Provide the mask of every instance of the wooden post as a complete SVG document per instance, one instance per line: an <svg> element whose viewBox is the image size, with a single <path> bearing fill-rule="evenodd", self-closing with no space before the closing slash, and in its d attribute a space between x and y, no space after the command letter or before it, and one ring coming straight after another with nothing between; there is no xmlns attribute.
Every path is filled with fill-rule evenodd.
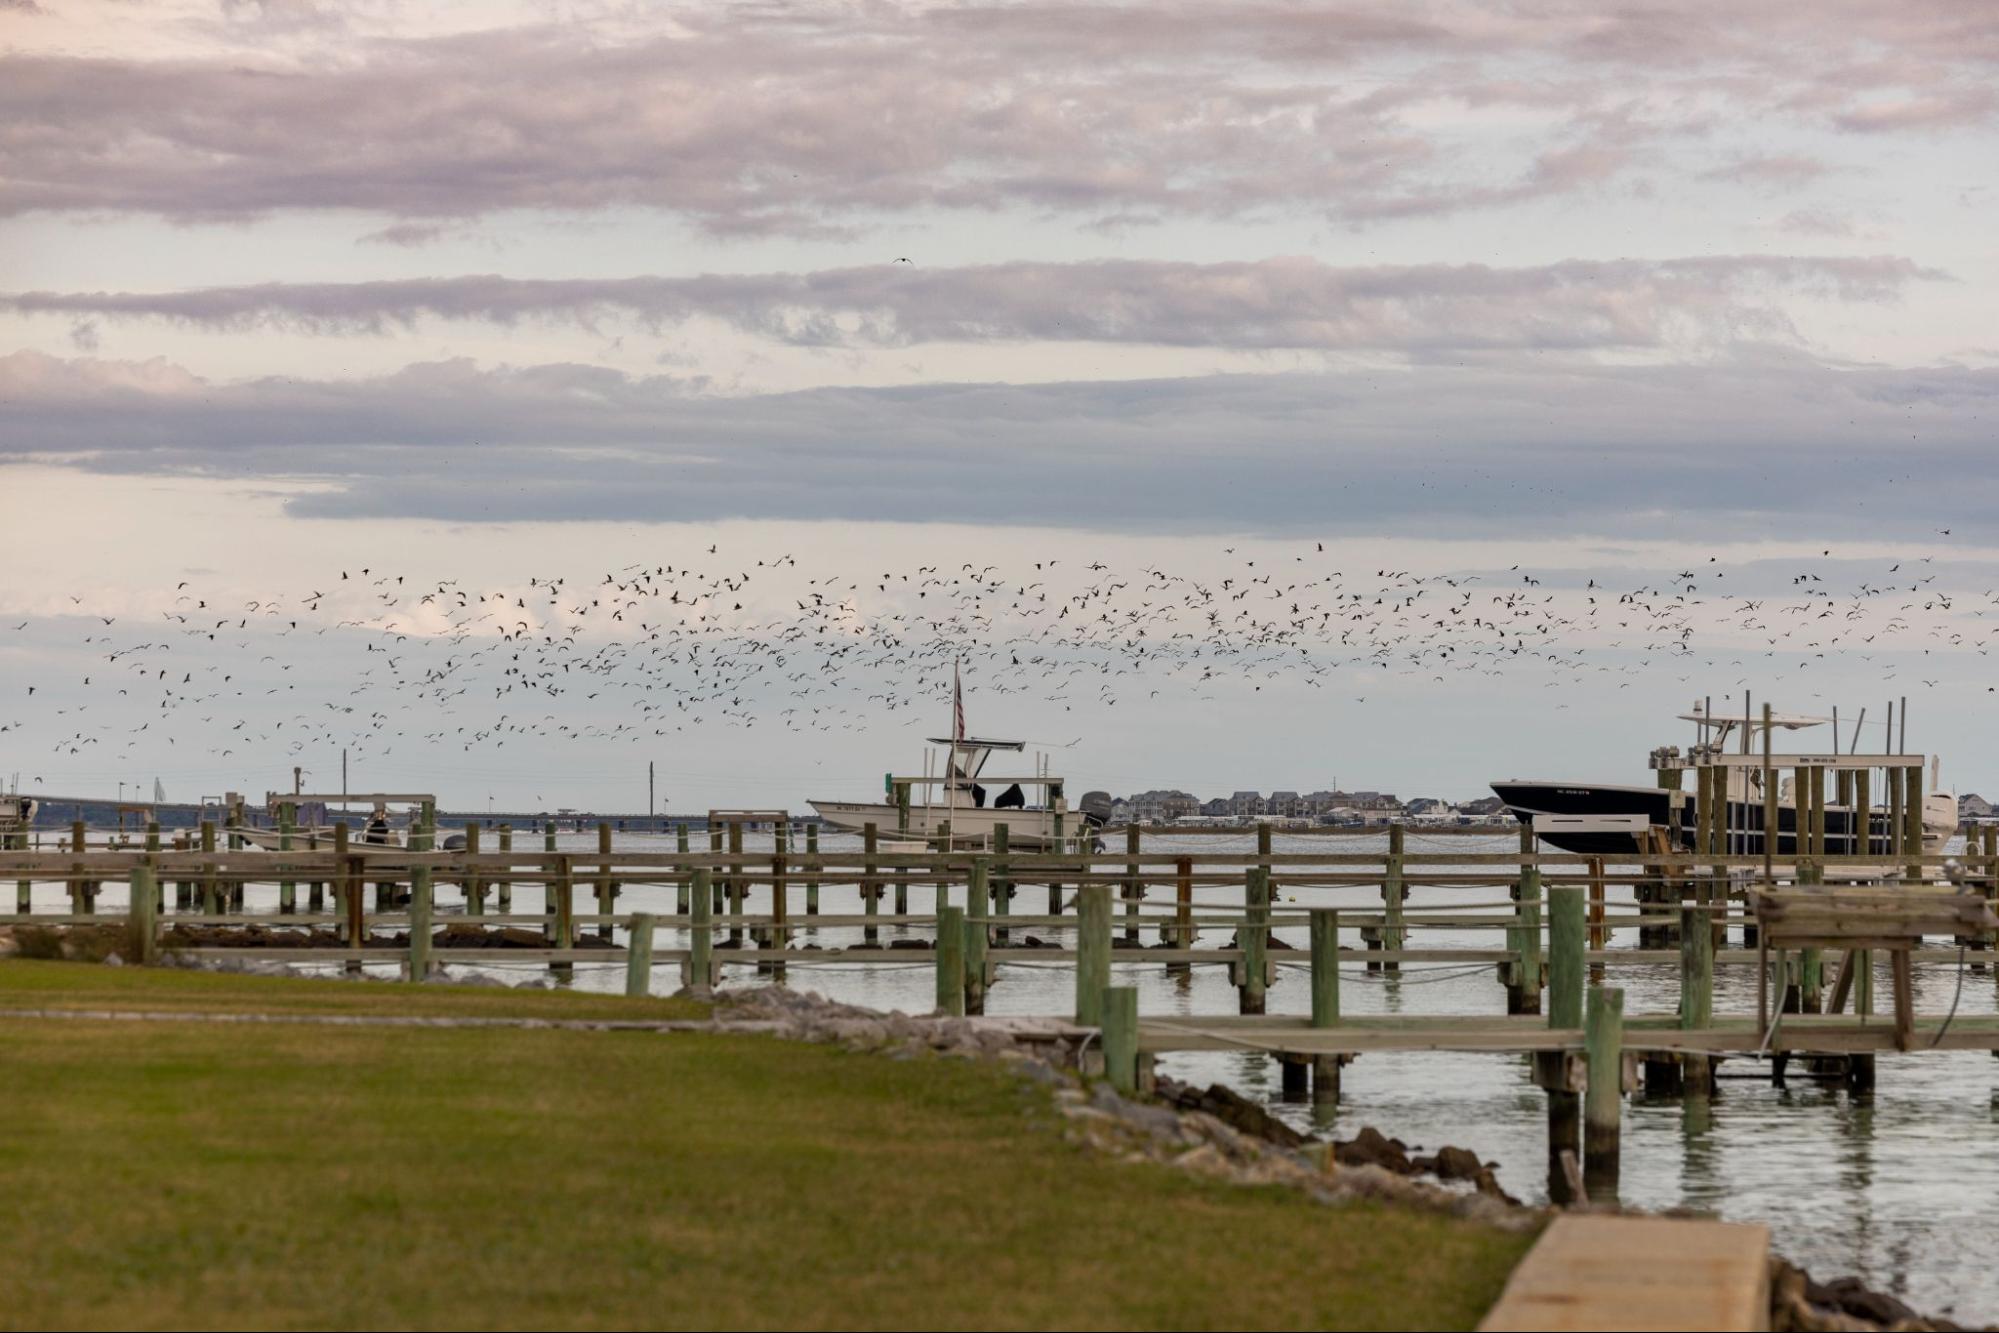
<svg viewBox="0 0 1999 1333"><path fill-rule="evenodd" d="M676 879L676 914L685 916L690 911L690 878L684 866L681 873ZM684 822L676 826L676 853L684 858L689 852L688 827Z"/></svg>
<svg viewBox="0 0 1999 1333"><path fill-rule="evenodd" d="M16 910L18 914L27 915L32 912L32 880L25 878L16 881ZM29 845L29 836L25 831L17 834L9 835L10 845L17 850L27 850Z"/></svg>
<svg viewBox="0 0 1999 1333"><path fill-rule="evenodd" d="M500 908L500 916L514 912L514 867L507 865L506 872L500 879L500 888L494 897L494 907ZM514 824L503 822L500 826L500 851L514 851Z"/></svg>
<svg viewBox="0 0 1999 1333"><path fill-rule="evenodd" d="M476 820L468 820L463 827L464 855L468 860L462 884L466 911L469 915L484 916L484 904L486 889L470 860L480 854L481 828Z"/></svg>
<svg viewBox="0 0 1999 1333"><path fill-rule="evenodd" d="M428 977L432 952L432 869L427 866L418 866L410 870L409 982L423 983Z"/></svg>
<svg viewBox="0 0 1999 1333"><path fill-rule="evenodd" d="M293 849L293 835L296 811L294 806L286 804L279 806L279 851L288 852ZM288 877L279 882L279 913L288 915L296 911L296 882ZM287 864L286 872L291 868Z"/></svg>
<svg viewBox="0 0 1999 1333"><path fill-rule="evenodd" d="M1589 994L1586 1036L1587 1079L1584 1112L1584 1167L1586 1187L1593 1203L1613 1203L1616 1199L1619 1171L1623 1052L1622 1048L1624 992L1619 988L1592 987Z"/></svg>
<svg viewBox="0 0 1999 1333"><path fill-rule="evenodd" d="M964 918L965 1011L969 1014L984 1014L987 988L989 923L987 919L990 879L990 858L976 855L969 865L967 897Z"/></svg>
<svg viewBox="0 0 1999 1333"><path fill-rule="evenodd" d="M1339 969L1339 913L1337 909L1313 908L1308 914L1311 969L1311 1028L1328 1028L1336 1026L1340 1018ZM1340 1094L1342 1056L1328 1053L1309 1057L1312 1100L1321 1104L1337 1104Z"/></svg>
<svg viewBox="0 0 1999 1333"><path fill-rule="evenodd" d="M1904 802L1907 827L1905 834L1905 852L1908 867L1906 883L1923 883L1929 874L1923 863L1924 847L1923 837L1924 775L1921 766L1906 769Z"/></svg>
<svg viewBox="0 0 1999 1333"><path fill-rule="evenodd" d="M992 842L993 854L991 888L992 912L997 922L993 937L996 944L1002 948L1009 943L1010 933L1004 922L1010 911L1010 901L1013 893L1010 863L1010 826L1003 821L995 825Z"/></svg>
<svg viewBox="0 0 1999 1333"><path fill-rule="evenodd" d="M1540 867L1522 862L1516 886L1518 924L1509 934L1514 957L1509 970L1507 996L1508 1014L1538 1014L1541 1010L1542 955L1541 944L1541 909L1542 889ZM1536 842L1531 826L1522 824L1520 831L1520 845L1523 856L1535 854Z"/></svg>
<svg viewBox="0 0 1999 1333"><path fill-rule="evenodd" d="M1600 857L1591 857L1587 863L1589 900L1588 905L1588 947L1593 951L1603 950L1607 945L1605 860ZM1591 984L1600 984L1604 976L1604 963L1594 962L1588 967Z"/></svg>
<svg viewBox="0 0 1999 1333"><path fill-rule="evenodd" d="M573 858L568 855L560 855L557 859L554 899L551 905L552 948L569 951L575 947ZM549 970L560 978L573 977L573 963L566 961L551 962Z"/></svg>
<svg viewBox="0 0 1999 1333"><path fill-rule="evenodd" d="M863 827L863 870L862 887L863 911L866 917L872 918L878 915L882 889L876 858L878 854L878 829L876 823L868 822ZM871 921L863 927L863 939L866 944L878 943L879 928Z"/></svg>
<svg viewBox="0 0 1999 1333"><path fill-rule="evenodd" d="M1402 921L1403 904L1407 896L1404 868L1405 827L1399 822L1389 826L1389 852L1385 865L1382 892L1385 905L1382 939L1383 949L1387 951L1399 951L1404 948L1405 934ZM1383 970L1385 975L1399 975L1399 962L1384 961Z"/></svg>
<svg viewBox="0 0 1999 1333"><path fill-rule="evenodd" d="M653 956L655 917L648 913L636 913L630 920L628 934L626 992L627 997L644 997L650 994L650 978Z"/></svg>
<svg viewBox="0 0 1999 1333"><path fill-rule="evenodd" d="M788 946L788 927L787 848L785 823L780 820L773 824L773 851L771 859L771 926L764 932L766 948L782 950ZM759 969L780 980L784 977L784 963L780 960L772 960L768 965Z"/></svg>
<svg viewBox="0 0 1999 1333"><path fill-rule="evenodd" d="M1548 1026L1553 1029L1581 1029L1584 1019L1585 909L1583 888L1562 884L1549 890Z"/></svg>
<svg viewBox="0 0 1999 1333"><path fill-rule="evenodd" d="M212 860L204 862L202 886L203 913L216 916L221 910L219 895L220 885ZM216 849L216 826L213 820L202 820L200 826L201 850L205 856L212 857Z"/></svg>
<svg viewBox="0 0 1999 1333"><path fill-rule="evenodd" d="M1189 950L1194 947L1196 935L1193 923L1193 881L1192 858L1183 856L1175 860L1175 914L1176 924L1171 934L1172 943L1177 949ZM1191 973L1191 961L1167 964L1168 972Z"/></svg>
<svg viewBox="0 0 1999 1333"><path fill-rule="evenodd" d="M1108 986L1102 991L1100 1000L1101 1020L1101 1037L1106 1077L1116 1091L1127 1096L1136 1090L1138 1078L1138 993L1134 986Z"/></svg>
<svg viewBox="0 0 1999 1333"><path fill-rule="evenodd" d="M1077 889L1077 960L1075 1021L1079 1026L1100 1027L1102 996L1110 978L1110 891L1108 885L1085 883Z"/></svg>
<svg viewBox="0 0 1999 1333"><path fill-rule="evenodd" d="M937 912L937 934L935 951L937 1012L949 1016L962 1016L966 1013L965 911L957 906L943 906Z"/></svg>
<svg viewBox="0 0 1999 1333"><path fill-rule="evenodd" d="M1871 802L1871 770L1861 769L1853 773L1854 805L1852 816L1854 835L1852 850L1856 855L1871 856L1873 851L1871 833L1873 812Z"/></svg>
<svg viewBox="0 0 1999 1333"><path fill-rule="evenodd" d="M705 867L693 869L690 879L690 914L688 976L685 984L689 992L698 999L712 996L714 975L712 914L713 908L711 871Z"/></svg>
<svg viewBox="0 0 1999 1333"><path fill-rule="evenodd" d="M84 878L85 866L84 854L87 849L87 833L85 821L78 819L72 822L72 849L76 856L73 875L68 882L71 915L78 916L86 914L89 910L87 905L88 893L86 882Z"/></svg>
<svg viewBox="0 0 1999 1333"><path fill-rule="evenodd" d="M608 859L612 853L612 825L605 820L598 823L598 854L606 859L594 879L597 913L601 916L610 916L614 911L620 885L611 876ZM601 921L596 928L600 938L608 940L614 936L614 925L608 921Z"/></svg>
<svg viewBox="0 0 1999 1333"><path fill-rule="evenodd" d="M159 888L156 874L150 865L133 867L129 879L131 901L128 913L127 951L133 964L143 966L155 963L157 955L157 912L159 901Z"/></svg>
<svg viewBox="0 0 1999 1333"><path fill-rule="evenodd" d="M741 945L743 937L741 919L744 915L747 890L745 879L745 866L741 859L744 849L743 824L732 820L727 829L728 852L732 858L728 864L727 896L729 913L733 919L729 931L729 940L732 945Z"/></svg>
<svg viewBox="0 0 1999 1333"><path fill-rule="evenodd" d="M818 824L812 823L805 825L805 852L810 861L806 891L806 916L817 916L820 911L821 868L819 863Z"/></svg>
<svg viewBox="0 0 1999 1333"><path fill-rule="evenodd" d="M1141 828L1135 824L1128 824L1126 831L1126 848L1129 859L1126 864L1123 896L1125 900L1125 937L1128 942L1136 944L1140 938L1139 918L1143 896L1142 864L1137 859L1141 852Z"/></svg>
<svg viewBox="0 0 1999 1333"><path fill-rule="evenodd" d="M1268 943L1270 912L1269 869L1260 866L1251 868L1246 878L1244 918L1237 934L1239 954L1237 982L1240 1014L1263 1014L1266 1006Z"/></svg>
<svg viewBox="0 0 1999 1333"><path fill-rule="evenodd" d="M347 945L350 950L359 950L365 946L367 936L365 915L366 905L363 899L358 859L349 852L350 836L348 822L342 820L335 823L333 831L335 864L334 894L345 915ZM344 972L358 975L362 969L361 959L354 957L345 961Z"/></svg>

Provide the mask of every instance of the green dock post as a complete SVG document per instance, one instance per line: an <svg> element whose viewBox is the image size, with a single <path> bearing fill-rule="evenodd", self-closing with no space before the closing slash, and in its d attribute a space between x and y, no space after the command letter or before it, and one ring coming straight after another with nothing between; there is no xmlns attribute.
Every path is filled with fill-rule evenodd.
<svg viewBox="0 0 1999 1333"><path fill-rule="evenodd" d="M428 867L414 867L410 873L409 980L414 983L424 982L428 977L432 951L432 870Z"/></svg>
<svg viewBox="0 0 1999 1333"><path fill-rule="evenodd" d="M1581 886L1557 886L1549 891L1548 1026L1553 1029L1578 1029L1583 1026L1586 924L1584 890Z"/></svg>
<svg viewBox="0 0 1999 1333"><path fill-rule="evenodd" d="M1587 1079L1584 1102L1584 1172L1586 1189L1593 1202L1606 1203L1616 1200L1619 1170L1623 1051L1623 992L1621 988L1596 987L1590 989L1586 1033Z"/></svg>
<svg viewBox="0 0 1999 1333"><path fill-rule="evenodd" d="M946 905L937 911L937 934L935 950L937 1011L946 1016L964 1016L966 1009L965 911L961 907Z"/></svg>
<svg viewBox="0 0 1999 1333"><path fill-rule="evenodd" d="M989 966L988 946L990 925L987 919L990 877L990 858L982 855L973 858L968 869L968 887L964 923L965 1006L968 1014L984 1014Z"/></svg>
<svg viewBox="0 0 1999 1333"><path fill-rule="evenodd" d="M151 965L157 957L157 913L159 902L159 889L156 874L152 867L143 865L132 868L129 879L131 901L128 913L128 932L127 949L132 962L137 965Z"/></svg>
<svg viewBox="0 0 1999 1333"><path fill-rule="evenodd" d="M1079 1026L1094 1027L1101 1025L1102 994L1110 981L1110 886L1102 884L1083 884L1077 888L1077 957L1075 1021Z"/></svg>
<svg viewBox="0 0 1999 1333"><path fill-rule="evenodd" d="M1680 910L1681 938L1681 976L1680 1027L1685 1030L1701 1030L1712 1026L1714 956L1711 931L1707 929L1707 911L1699 906L1683 906Z"/></svg>
<svg viewBox="0 0 1999 1333"><path fill-rule="evenodd" d="M1269 871L1263 867L1252 867L1246 876L1244 918L1237 934L1239 954L1237 982L1240 1014L1260 1014L1266 1011L1268 940L1270 916L1269 893Z"/></svg>
<svg viewBox="0 0 1999 1333"><path fill-rule="evenodd" d="M1106 1077L1116 1091L1127 1096L1136 1091L1138 1079L1138 991L1132 986L1106 986L1100 993L1099 1006L1101 1013L1100 1030Z"/></svg>
<svg viewBox="0 0 1999 1333"><path fill-rule="evenodd" d="M628 934L626 990L627 997L644 997L649 995L654 943L655 917L648 913L637 913L630 919Z"/></svg>
<svg viewBox="0 0 1999 1333"><path fill-rule="evenodd" d="M1315 908L1308 913L1311 962L1311 1027L1330 1028L1338 1025L1340 1016L1339 973L1339 913L1337 909ZM1340 1095L1341 1067L1346 1057L1326 1052L1309 1057L1312 1099L1319 1104L1336 1104Z"/></svg>
<svg viewBox="0 0 1999 1333"><path fill-rule="evenodd" d="M707 867L693 869L690 879L690 910L688 978L685 985L695 998L706 998L713 994L713 937L712 918L713 908L711 872Z"/></svg>
<svg viewBox="0 0 1999 1333"><path fill-rule="evenodd" d="M557 857L557 871L550 909L549 925L553 948L567 951L575 948L574 897L574 879L573 858L567 854ZM565 959L549 963L549 970L561 978L573 977L573 963Z"/></svg>
<svg viewBox="0 0 1999 1333"><path fill-rule="evenodd" d="M1311 1027L1318 1028L1336 1026L1340 1017L1339 957L1338 948L1339 910L1330 908L1314 908L1309 913L1311 972Z"/></svg>

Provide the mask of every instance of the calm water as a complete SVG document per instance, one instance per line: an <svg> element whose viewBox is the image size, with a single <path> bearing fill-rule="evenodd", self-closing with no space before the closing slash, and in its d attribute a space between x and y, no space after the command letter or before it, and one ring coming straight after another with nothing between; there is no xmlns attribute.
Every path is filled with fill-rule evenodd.
<svg viewBox="0 0 1999 1333"><path fill-rule="evenodd" d="M1999 1250L1999 1157L1984 1150L1999 1134L1999 1062L1981 1052L1879 1057L1877 1089L1860 1096L1793 1076L1787 1090L1770 1085L1765 1065L1741 1059L1725 1063L1720 1094L1711 1101L1633 1098L1627 1103L1621 1181L1624 1201L1649 1208L1683 1206L1772 1225L1779 1250L1820 1277L1854 1274L1926 1311L1978 1322L1999 1313L1999 1276L1971 1258ZM1518 1057L1418 1053L1364 1056L1346 1069L1338 1108L1281 1103L1275 1062L1253 1055L1193 1054L1161 1058L1160 1071L1187 1081L1222 1082L1264 1101L1298 1127L1349 1137L1365 1124L1428 1149L1454 1143L1498 1162L1501 1183L1522 1198L1545 1198L1545 1103ZM1398 982L1343 969L1341 1003L1346 1013L1503 1013L1504 994L1490 965L1409 965ZM933 968L927 958L906 965L792 965L788 984L850 1003L922 1013L934 1004ZM1158 963L1117 963L1114 980L1138 987L1142 1014L1234 1014L1235 994L1221 965L1170 976ZM992 1014L1066 1014L1073 1003L1073 972L1059 964L1003 966L987 1001ZM1678 1003L1678 970L1669 964L1612 966L1630 1013L1672 1011ZM1960 979L1954 963L1916 966L1917 1009L1936 1014L1948 1009ZM1717 970L1716 1012L1754 1012L1754 970L1727 966ZM1411 833L1408 851L1511 851L1516 838L1429 837ZM1284 968L1267 998L1271 1013L1308 1012L1310 1002L1302 972ZM1147 851L1252 852L1253 838L1148 838ZM1411 907L1442 907L1503 899L1505 890L1412 888ZM1386 839L1279 837L1276 851L1380 851ZM1966 972L1959 1012L1994 1013L1996 984L1990 973ZM1417 931L1413 946L1499 947L1493 931ZM618 911L673 911L671 887L627 886ZM621 989L623 964L577 967L574 985L591 989ZM1377 907L1378 889L1317 892L1314 904ZM833 946L860 943L860 930L799 928L798 941ZM827 887L821 906L829 914L860 911L856 891ZM1033 915L1047 905L1041 885L1021 885L1014 910ZM619 835L620 850L672 850L670 837ZM563 849L595 850L595 833L560 837ZM513 981L543 974L530 965L488 969ZM45 886L36 903L55 911L63 901L59 886ZM730 968L724 986L758 984L750 970ZM929 911L931 890L911 887L911 910ZM1279 938L1304 949L1303 925L1276 931ZM516 893L518 910L539 910L537 890ZM275 890L252 891L252 908L274 907ZM1241 893L1215 890L1200 897L1239 906ZM854 849L857 839L823 838L826 851ZM655 974L661 991L678 984L672 967ZM1202 943L1221 946L1229 930L1205 931ZM1875 985L1880 1004L1889 993L1885 973ZM792 914L802 913L803 894L793 889ZM107 885L106 908L117 904L117 889ZM680 943L666 931L661 948Z"/></svg>

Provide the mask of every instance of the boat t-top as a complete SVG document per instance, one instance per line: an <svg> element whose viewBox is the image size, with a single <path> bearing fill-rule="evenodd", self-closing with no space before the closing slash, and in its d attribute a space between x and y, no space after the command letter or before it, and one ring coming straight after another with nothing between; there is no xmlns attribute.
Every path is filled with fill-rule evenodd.
<svg viewBox="0 0 1999 1333"><path fill-rule="evenodd" d="M408 851L418 831L424 806L435 808L435 797L429 794L359 794L315 795L295 793L267 793L266 806L274 821L280 821L285 807L294 810L313 803L365 803L371 807L367 819L349 822L349 851L361 855ZM280 850L286 831L278 827L256 827L240 826L227 829L250 847L273 851ZM293 827L289 832L292 850L332 846L335 834L333 822L322 825ZM465 843L463 832L439 833L431 849L440 851L463 850ZM390 814L390 804L405 804L414 808L398 819Z"/></svg>

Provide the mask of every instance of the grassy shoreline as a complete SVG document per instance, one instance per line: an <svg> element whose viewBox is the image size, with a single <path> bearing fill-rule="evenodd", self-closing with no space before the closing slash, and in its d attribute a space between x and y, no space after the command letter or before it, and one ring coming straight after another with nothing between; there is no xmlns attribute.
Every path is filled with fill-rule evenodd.
<svg viewBox="0 0 1999 1333"><path fill-rule="evenodd" d="M761 1038L697 1033L235 1026L0 1019L9 1074L0 1104L0 1224L18 1243L0 1249L4 1326L732 1327L1471 1327L1532 1239L1426 1213L1363 1204L1329 1209L1290 1191L1208 1183L1156 1166L1113 1161L1063 1142L1046 1091L991 1065L944 1059L899 1060ZM0 1010L47 1007L685 1018L685 1002L0 962Z"/></svg>

